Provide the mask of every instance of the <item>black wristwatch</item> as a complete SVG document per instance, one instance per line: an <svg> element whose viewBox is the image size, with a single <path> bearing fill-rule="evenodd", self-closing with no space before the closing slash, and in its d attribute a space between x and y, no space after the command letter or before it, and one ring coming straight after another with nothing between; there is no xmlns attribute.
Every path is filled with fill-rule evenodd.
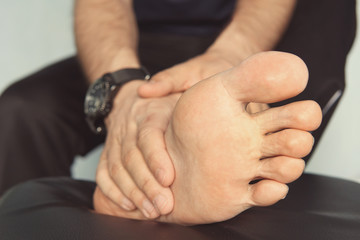
<svg viewBox="0 0 360 240"><path fill-rule="evenodd" d="M150 80L150 75L145 68L129 68L127 69L122 69L112 73L108 73L104 75L99 79L94 82L89 88L86 95L84 106L84 110L88 124L93 131L98 134L105 134L106 130L104 122L105 117L109 114L111 110L114 97L121 87L123 85L128 82L132 80Z"/></svg>

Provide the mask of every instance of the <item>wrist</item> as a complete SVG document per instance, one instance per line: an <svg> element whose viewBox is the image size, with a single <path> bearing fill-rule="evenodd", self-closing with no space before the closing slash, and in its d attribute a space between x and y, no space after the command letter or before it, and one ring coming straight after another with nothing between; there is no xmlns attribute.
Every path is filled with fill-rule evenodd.
<svg viewBox="0 0 360 240"><path fill-rule="evenodd" d="M90 82L91 83L103 76L106 73L110 72L114 72L120 69L131 68L140 68L140 63L135 50L126 48L122 48L122 49L111 55L101 56L95 61L93 60L87 64L87 62L83 60L84 70L87 75Z"/></svg>
<svg viewBox="0 0 360 240"><path fill-rule="evenodd" d="M233 32L233 35L229 37L225 35L220 36L209 48L206 52L210 52L218 54L221 58L229 63L233 66L237 65L245 59L250 56L256 53L266 50L266 48L261 48L259 44L256 43L256 41L249 39L242 34Z"/></svg>
<svg viewBox="0 0 360 240"><path fill-rule="evenodd" d="M145 83L144 82L143 80L133 80L123 85L116 95L115 96L113 100L113 105L111 110L109 114L104 119L104 123L107 129L109 128L112 122L118 118L117 114L118 110L126 111L136 102L139 97L137 93L137 91L138 87Z"/></svg>
<svg viewBox="0 0 360 240"><path fill-rule="evenodd" d="M143 80L139 82L149 79L149 75L145 68L128 68L126 69L121 69L117 71L110 73L105 74L91 85L88 90L86 95L84 107L84 111L86 115L86 119L91 129L96 133L105 133L106 129L105 123L104 121L113 108L115 101L115 99L118 95L118 91L125 86L128 82L136 80ZM137 93L136 89L132 92ZM129 99L125 99L126 103Z"/></svg>

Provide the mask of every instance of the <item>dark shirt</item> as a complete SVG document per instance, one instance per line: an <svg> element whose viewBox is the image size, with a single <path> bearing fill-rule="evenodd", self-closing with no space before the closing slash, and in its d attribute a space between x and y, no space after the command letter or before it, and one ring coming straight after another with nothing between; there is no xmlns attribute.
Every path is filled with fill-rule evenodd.
<svg viewBox="0 0 360 240"><path fill-rule="evenodd" d="M162 32L169 33L191 35L209 35L217 33L222 29L231 18L234 8L236 0L134 0L134 7L140 30L143 31Z"/></svg>

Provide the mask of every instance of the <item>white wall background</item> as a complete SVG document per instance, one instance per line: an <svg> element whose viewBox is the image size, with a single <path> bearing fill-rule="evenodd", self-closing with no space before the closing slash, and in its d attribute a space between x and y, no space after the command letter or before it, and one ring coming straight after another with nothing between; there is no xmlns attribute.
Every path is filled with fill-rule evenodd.
<svg viewBox="0 0 360 240"><path fill-rule="evenodd" d="M75 51L72 24L72 11L73 0L62 0L58 1L40 0L0 0L0 93L12 82L33 72L51 63L72 55ZM346 67L347 81L347 88L344 96L334 116L306 171L316 173L350 179L360 180L360 56L360 40L356 39ZM93 179L95 172L96 163L102 147L96 149L86 157L86 161L80 157L76 160L74 175L78 178Z"/></svg>

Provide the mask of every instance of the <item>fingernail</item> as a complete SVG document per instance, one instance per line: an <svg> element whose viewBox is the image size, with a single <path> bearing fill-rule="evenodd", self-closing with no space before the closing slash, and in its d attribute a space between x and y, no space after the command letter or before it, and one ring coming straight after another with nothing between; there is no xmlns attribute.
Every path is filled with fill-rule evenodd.
<svg viewBox="0 0 360 240"><path fill-rule="evenodd" d="M135 207L133 203L128 199L127 198L123 198L122 200L121 207L126 210L129 211L133 210Z"/></svg>
<svg viewBox="0 0 360 240"><path fill-rule="evenodd" d="M153 202L154 204L154 206L158 213L161 214L161 210L159 209L163 209L166 205L167 204L167 200L164 196L160 194L161 195L156 196Z"/></svg>
<svg viewBox="0 0 360 240"><path fill-rule="evenodd" d="M156 81L153 81L151 80L146 83L148 84L152 84L150 85L155 84L156 84Z"/></svg>
<svg viewBox="0 0 360 240"><path fill-rule="evenodd" d="M161 185L165 184L164 183L165 178L165 174L163 170L161 169L157 169L155 174L156 176L156 178Z"/></svg>
<svg viewBox="0 0 360 240"><path fill-rule="evenodd" d="M151 218L151 214L155 209L154 207L149 200L145 199L143 202L143 209L142 211L145 217L147 218Z"/></svg>

